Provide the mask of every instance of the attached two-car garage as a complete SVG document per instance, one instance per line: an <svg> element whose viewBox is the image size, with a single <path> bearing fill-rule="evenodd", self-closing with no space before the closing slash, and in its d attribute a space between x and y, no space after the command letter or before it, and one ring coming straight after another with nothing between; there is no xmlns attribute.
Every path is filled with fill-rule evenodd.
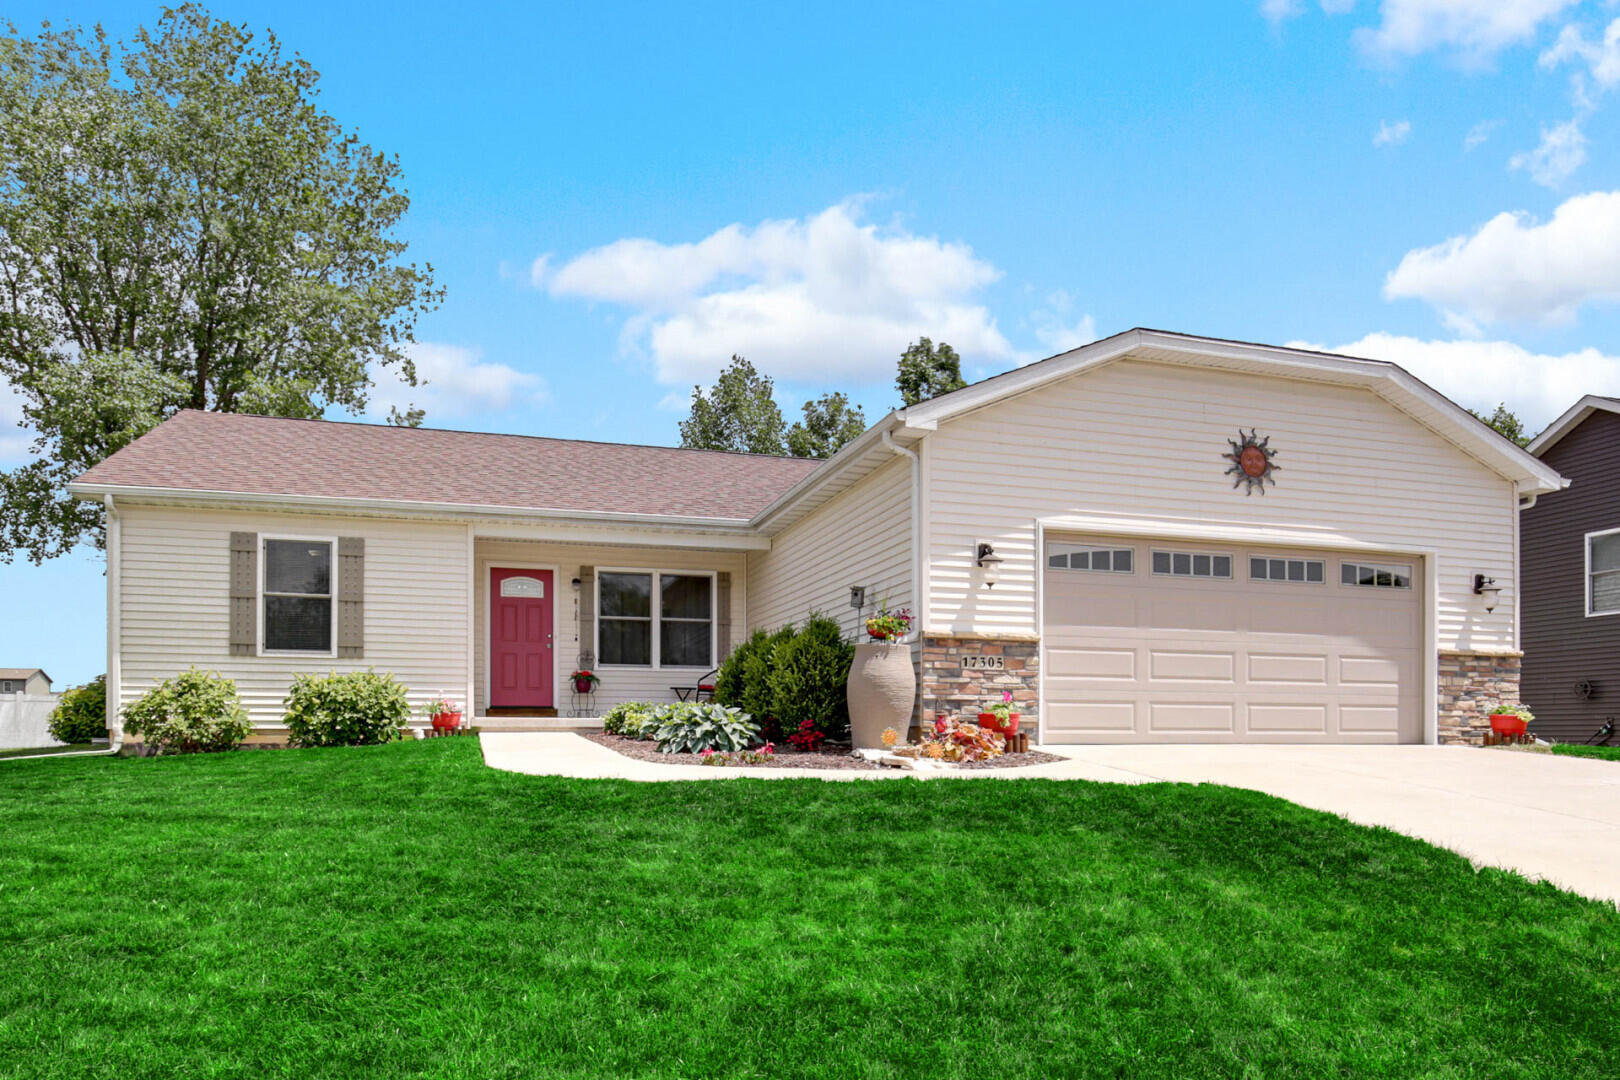
<svg viewBox="0 0 1620 1080"><path fill-rule="evenodd" d="M1042 616L1044 705L1043 739L1060 743L1155 742L1274 742L1375 743L1423 741L1424 599L1422 560L1351 552L1305 551L1257 546L1049 533L1044 553Z"/></svg>

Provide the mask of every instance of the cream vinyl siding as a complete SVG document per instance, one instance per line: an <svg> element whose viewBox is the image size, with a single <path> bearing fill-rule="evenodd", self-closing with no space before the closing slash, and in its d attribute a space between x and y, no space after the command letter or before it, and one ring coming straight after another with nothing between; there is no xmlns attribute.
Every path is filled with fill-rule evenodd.
<svg viewBox="0 0 1620 1080"><path fill-rule="evenodd" d="M1514 649L1516 492L1508 481L1368 391L1310 381L1265 377L1126 359L945 422L926 441L924 460L930 575L929 627L934 632L1036 634L1037 519L1074 515L1098 516L1175 529L1251 529L1285 545L1291 535L1327 536L1344 545L1370 544L1437 553L1437 646L1442 649ZM1233 489L1224 455L1240 426L1270 437L1280 471L1264 496ZM971 558L976 541L990 541L1004 560L996 586L981 586ZM1470 589L1475 572L1493 576L1504 586L1496 612L1488 614ZM1337 560L1328 567L1329 580L1338 581Z"/></svg>
<svg viewBox="0 0 1620 1080"><path fill-rule="evenodd" d="M158 681L194 665L232 677L255 725L280 725L288 686L295 673L374 670L393 674L407 688L413 707L419 710L441 690L459 699L465 694L467 622L466 526L459 524L387 521L372 518L217 511L142 505L119 500L122 528L120 703L128 705ZM342 659L324 655L231 656L230 652L230 534L235 531L285 535L364 537L364 658Z"/></svg>
<svg viewBox="0 0 1620 1080"><path fill-rule="evenodd" d="M849 605L849 586L866 585L869 615L886 599L890 608L913 608L911 528L911 467L909 459L898 457L774 537L770 551L748 553L748 628L773 630L787 623L800 621L813 610L828 614L853 633L857 614Z"/></svg>
<svg viewBox="0 0 1620 1080"><path fill-rule="evenodd" d="M733 646L741 639L745 607L744 559L740 553L681 549L480 539L475 542L475 653L474 678L479 715L486 709L488 568L492 567L533 565L556 568L554 627L556 650L555 702L559 715L568 715L571 689L567 677L576 667L582 645L579 639L579 596L570 584L584 566L664 570L724 571L732 573L731 633ZM668 667L660 668L596 667L602 681L595 696L598 714L622 701L674 701L671 686L692 685L709 667ZM594 651L594 642L584 646Z"/></svg>

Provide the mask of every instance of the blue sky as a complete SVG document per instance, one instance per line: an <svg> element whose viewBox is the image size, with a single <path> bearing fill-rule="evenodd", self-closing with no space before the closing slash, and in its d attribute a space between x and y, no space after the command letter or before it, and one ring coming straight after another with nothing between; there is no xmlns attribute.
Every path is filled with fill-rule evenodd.
<svg viewBox="0 0 1620 1080"><path fill-rule="evenodd" d="M1137 324L1272 343L1301 342L1399 361L1463 403L1485 409L1504 399L1539 426L1584 392L1620 393L1620 183L1616 183L1620 10L1611 0L1261 0L1173 5L881 5L506 5L449 17L444 6L215 3L216 14L275 32L322 73L322 105L372 146L399 155L413 206L403 230L412 258L432 262L448 299L418 325L418 358L431 386L376 396L426 405L430 425L672 444L694 380L706 383L734 351L775 377L785 412L827 389L847 390L874 420L894 404L893 358L918 333L949 340L980 377ZM40 664L65 683L102 671L104 602L99 559L88 553L42 567L0 565L0 589L14 615L0 635L0 664ZM116 38L157 17L157 5L10 5L17 24L100 20ZM0 461L27 455L0 393Z"/></svg>

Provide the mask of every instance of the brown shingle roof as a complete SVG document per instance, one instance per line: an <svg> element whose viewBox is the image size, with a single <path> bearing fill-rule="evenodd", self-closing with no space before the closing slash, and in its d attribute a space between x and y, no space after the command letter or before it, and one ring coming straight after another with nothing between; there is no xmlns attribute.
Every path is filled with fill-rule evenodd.
<svg viewBox="0 0 1620 1080"><path fill-rule="evenodd" d="M316 497L410 501L495 507L748 520L822 463L811 460L645 446L419 428L183 411L76 478L80 484Z"/></svg>

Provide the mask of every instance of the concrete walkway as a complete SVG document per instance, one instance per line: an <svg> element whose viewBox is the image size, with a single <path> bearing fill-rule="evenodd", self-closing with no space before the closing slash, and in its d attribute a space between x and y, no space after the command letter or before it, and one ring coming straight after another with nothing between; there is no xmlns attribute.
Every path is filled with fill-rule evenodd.
<svg viewBox="0 0 1620 1080"><path fill-rule="evenodd" d="M1041 747L1064 761L1028 768L944 773L949 779L1035 778L1135 783L1162 781L1220 784L1257 790L1364 824L1384 826L1456 851L1476 863L1514 870L1588 896L1620 903L1620 763L1537 753L1455 747L1156 746ZM637 761L572 734L524 734L482 735L486 763L496 768L531 774L652 781L715 779L742 776L768 779L881 780L910 778L910 773L776 769L700 768Z"/></svg>

